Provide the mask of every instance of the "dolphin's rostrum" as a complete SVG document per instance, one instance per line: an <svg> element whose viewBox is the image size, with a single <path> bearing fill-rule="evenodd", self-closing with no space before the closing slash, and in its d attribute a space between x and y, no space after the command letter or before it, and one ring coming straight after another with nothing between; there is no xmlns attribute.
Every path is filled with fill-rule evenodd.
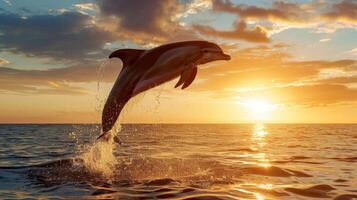
<svg viewBox="0 0 357 200"><path fill-rule="evenodd" d="M110 54L109 58L120 58L123 64L123 68L117 78L105 104L102 115L102 129L103 133L100 137L104 135L112 129L121 111L125 105L131 98L140 93L171 80L179 76L181 76L175 87L178 87L182 85L182 89L186 88L192 83L196 76L197 72L197 65L203 64L217 60L230 60L230 56L223 53L221 48L217 44L205 41L186 41L162 45L152 49L147 50L135 49L120 49L115 51Z"/></svg>

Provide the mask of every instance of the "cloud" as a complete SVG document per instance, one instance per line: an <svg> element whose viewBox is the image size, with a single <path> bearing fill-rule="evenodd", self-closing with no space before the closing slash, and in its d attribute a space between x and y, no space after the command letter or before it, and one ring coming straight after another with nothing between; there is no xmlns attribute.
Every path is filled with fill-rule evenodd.
<svg viewBox="0 0 357 200"><path fill-rule="evenodd" d="M285 45L264 45L252 48L240 49L233 54L231 62L221 62L213 64L209 67L203 68L199 68L198 77L198 81L187 89L193 92L206 92L211 94L213 98L220 98L229 99L237 97L262 96L271 97L273 102L287 104L295 104L309 106L357 101L357 90L348 85L357 83L356 77L350 75L357 74L357 60L344 60L328 61L324 60L306 61L293 61L289 60L289 55L280 52L284 51ZM329 71L328 76L324 76L326 71ZM338 74L334 73L336 71L342 72ZM337 75L342 77L336 77Z"/></svg>
<svg viewBox="0 0 357 200"><path fill-rule="evenodd" d="M333 4L332 9L331 11L324 14L323 17L324 17L330 20L335 20L345 22L350 22L357 23L357 4L356 2L344 0L345 1L343 1L339 3Z"/></svg>
<svg viewBox="0 0 357 200"><path fill-rule="evenodd" d="M14 53L22 53L28 56L50 57L59 60L64 60L89 59L99 55L105 43L113 40L114 39L112 34L99 28L92 23L90 16L75 12L65 12L58 15L34 15L25 17L15 14L0 14L0 41L1 39L0 50L5 51L10 51Z"/></svg>
<svg viewBox="0 0 357 200"><path fill-rule="evenodd" d="M320 39L319 42L327 42L331 40L330 38L322 38L324 39Z"/></svg>
<svg viewBox="0 0 357 200"><path fill-rule="evenodd" d="M357 60L344 60L328 61L324 60L308 61L291 61L289 56L284 51L287 45L281 44L269 44L271 43L254 47L235 50L233 54L231 62L216 62L210 65L199 68L197 80L187 90L200 93L205 92L211 94L213 98L223 98L246 97L257 95L273 97L272 101L278 103L303 105L308 106L342 103L356 101L356 90L348 86L356 82L356 77L352 74L357 74ZM16 69L5 67L0 67L0 91L7 93L34 94L59 94L80 95L90 93L90 89L82 87L83 83L95 83L98 79L97 73L100 63L84 63L63 68L40 70L32 70ZM118 59L113 59L105 68L102 81L107 82L113 82L120 70L121 64ZM336 70L344 72L345 76L341 77L327 76L322 76L326 70L332 71Z"/></svg>
<svg viewBox="0 0 357 200"><path fill-rule="evenodd" d="M357 83L357 76L346 76L342 77L336 77L323 79L318 81L318 82L322 83L335 84L352 84Z"/></svg>
<svg viewBox="0 0 357 200"><path fill-rule="evenodd" d="M259 95L268 96L272 97L274 102L288 104L292 105L315 106L319 106L335 104L348 103L357 101L357 89L349 88L343 85L329 84L318 84L314 85L307 85L295 86L279 87L271 88L260 91L254 91L254 93L244 95Z"/></svg>
<svg viewBox="0 0 357 200"><path fill-rule="evenodd" d="M175 21L175 16L182 11L182 7L174 0L157 1L123 0L103 0L98 2L101 13L105 16L109 16L114 17L118 20L118 29L124 29L135 32L147 33L155 35L162 35L166 33L174 27L177 26L177 21Z"/></svg>
<svg viewBox="0 0 357 200"><path fill-rule="evenodd" d="M179 0L150 1L130 0L100 0L102 1L97 1L100 15L96 18L96 24L105 30L108 30L116 35L116 37L122 40L127 40L145 47L152 47L163 43L187 40L196 40L200 38L196 33L192 31L190 27L185 24L182 19L188 16L203 10L211 8L211 0L187 0L183 1Z"/></svg>
<svg viewBox="0 0 357 200"><path fill-rule="evenodd" d="M80 3L72 5L79 10L84 12L87 11L91 11L96 9L97 8L96 4L92 3Z"/></svg>
<svg viewBox="0 0 357 200"><path fill-rule="evenodd" d="M234 39L243 40L251 42L268 42L270 41L266 33L262 28L258 26L251 30L247 29L247 25L244 21L240 21L235 23L234 30L230 31L223 31L217 30L211 27L202 25L193 25L193 29L204 35L230 39Z"/></svg>
<svg viewBox="0 0 357 200"><path fill-rule="evenodd" d="M180 16L186 17L192 14L194 14L206 9L211 9L212 7L212 1L210 0L191 0L191 2L183 5L185 5L184 12L178 16L182 15Z"/></svg>
<svg viewBox="0 0 357 200"><path fill-rule="evenodd" d="M213 0L213 11L231 13L239 16L239 19L249 22L251 24L261 25L268 33L270 35L278 33L285 29L294 28L306 28L313 29L319 32L331 33L338 29L345 28L357 28L356 21L356 10L357 4L351 1L343 1L339 3L332 4L326 1L314 1L307 3L289 3L281 1L277 1L273 2L271 7L261 7L242 4L235 4L228 0Z"/></svg>
<svg viewBox="0 0 357 200"><path fill-rule="evenodd" d="M1 58L0 58L0 66L3 65L10 63L6 60Z"/></svg>
<svg viewBox="0 0 357 200"><path fill-rule="evenodd" d="M32 70L16 69L4 67L0 67L0 91L6 92L26 94L27 93L52 94L83 94L91 92L85 88L78 86L81 83L86 83L95 82L99 80L102 82L110 82L114 81L121 68L121 63L118 61L111 61L111 63L107 64L101 75L97 73L100 63L85 63L62 68L39 70Z"/></svg>
<svg viewBox="0 0 357 200"><path fill-rule="evenodd" d="M8 0L1 0L9 6L12 6L12 3Z"/></svg>
<svg viewBox="0 0 357 200"><path fill-rule="evenodd" d="M301 15L302 10L298 4L282 2L274 2L272 8L262 8L254 6L240 5L235 5L230 1L217 0L213 0L213 9L217 11L222 11L236 14L246 19L268 19L274 21L276 20L281 21L289 22L294 21L300 21L302 16Z"/></svg>
<svg viewBox="0 0 357 200"><path fill-rule="evenodd" d="M351 49L352 50L345 52L353 55L356 55L357 57L357 48L355 48Z"/></svg>

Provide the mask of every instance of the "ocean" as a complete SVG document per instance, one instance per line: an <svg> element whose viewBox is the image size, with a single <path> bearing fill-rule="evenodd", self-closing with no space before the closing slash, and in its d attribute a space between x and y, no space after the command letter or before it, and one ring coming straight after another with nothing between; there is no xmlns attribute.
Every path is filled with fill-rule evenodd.
<svg viewBox="0 0 357 200"><path fill-rule="evenodd" d="M215 199L304 199L321 198L341 200L346 199L357 199L357 125L339 124L128 124L122 125L118 134L121 143L95 142L100 132L100 126L95 124L81 125L8 125L2 124L0 128L0 199L204 199L208 200Z"/></svg>

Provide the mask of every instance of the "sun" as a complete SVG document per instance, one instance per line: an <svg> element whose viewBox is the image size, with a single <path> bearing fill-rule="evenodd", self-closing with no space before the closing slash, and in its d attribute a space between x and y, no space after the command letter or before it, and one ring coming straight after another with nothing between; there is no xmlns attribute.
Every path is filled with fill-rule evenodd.
<svg viewBox="0 0 357 200"><path fill-rule="evenodd" d="M275 109L276 111L276 105L272 103L265 99L261 98L255 98L253 99L247 99L242 102L242 104L245 109L250 120L258 121L262 121L271 120L272 118L272 113Z"/></svg>

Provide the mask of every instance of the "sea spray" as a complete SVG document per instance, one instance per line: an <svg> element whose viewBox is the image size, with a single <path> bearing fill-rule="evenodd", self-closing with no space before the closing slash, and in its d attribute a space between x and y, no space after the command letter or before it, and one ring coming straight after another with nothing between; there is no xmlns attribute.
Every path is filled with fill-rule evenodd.
<svg viewBox="0 0 357 200"><path fill-rule="evenodd" d="M87 146L87 148L83 153L79 155L79 159L80 159L83 166L91 173L99 173L107 178L111 178L114 174L115 168L118 162L114 154L114 149L117 144L113 142L113 138L120 129L120 126L116 126L110 131L108 140L101 139L99 140L95 140L91 145ZM104 97L100 95L100 84L103 77L105 66L110 62L109 58L102 63L97 72L97 92L95 97L96 99L96 105L95 110L100 113L102 108L105 101ZM96 137L101 134L98 133Z"/></svg>
<svg viewBox="0 0 357 200"><path fill-rule="evenodd" d="M95 98L96 98L96 106L95 110L100 113L103 106L105 102L103 101L105 100L103 96L101 96L100 92L100 84L104 75L104 70L106 66L110 61L110 59L106 59L101 65L98 69L97 72L97 90Z"/></svg>
<svg viewBox="0 0 357 200"><path fill-rule="evenodd" d="M116 145L113 141L113 134L109 133L111 136L108 141L104 140L96 140L93 145L89 147L87 151L80 155L80 159L82 160L85 167L89 172L94 173L99 173L103 175L108 178L113 176L114 175L115 167L118 163L113 151Z"/></svg>

